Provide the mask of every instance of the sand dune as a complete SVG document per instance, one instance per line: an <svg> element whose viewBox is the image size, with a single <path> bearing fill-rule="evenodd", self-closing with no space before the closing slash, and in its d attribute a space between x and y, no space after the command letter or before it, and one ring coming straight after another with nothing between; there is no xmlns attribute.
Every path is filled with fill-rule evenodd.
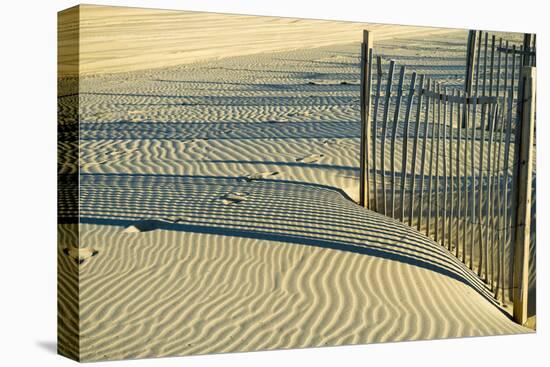
<svg viewBox="0 0 550 367"><path fill-rule="evenodd" d="M513 323L493 304L486 288L473 274L438 245L403 225L358 207L333 188L271 180L244 182L234 178L128 175L106 175L82 175L82 190L90 199L82 203L83 242L100 250L99 255L81 266L80 277L81 353L84 360L108 359L313 346L512 333L526 331ZM142 233L126 234L123 226L144 216L158 219L158 229ZM212 199L228 189L250 192L245 201L229 206ZM178 214L178 223L170 223L162 219Z"/></svg>
<svg viewBox="0 0 550 367"><path fill-rule="evenodd" d="M340 34L330 27L320 40L332 46L309 48L306 21L299 20L302 44L295 51L265 52L278 44L262 33L273 45L256 45L264 52L152 70L84 76L80 83L80 246L99 251L77 267L80 286L78 309L68 305L77 299L74 280L64 278L76 263L62 252L75 238L69 225L60 225L61 308L70 323L60 341L72 339L79 329L82 361L351 344L529 332L511 321L478 277L439 245L413 229L354 204L358 195L359 113L358 62L357 25L343 23ZM419 35L395 27L396 34L409 39L388 39L378 44L378 52L451 85L462 83L465 32ZM103 55L92 50L105 47L89 38L90 51L83 70L118 70L110 63L110 50ZM215 15L205 15L204 27L220 28ZM175 22L199 15L165 12ZM139 57L125 68L155 67L156 63L144 65ZM136 11L135 23L144 22L140 10L120 10L122 16ZM137 51L129 47L120 56L123 61ZM126 34L129 46L135 24L129 24ZM291 20L273 18L273 27L277 27ZM159 45L161 56L174 45ZM189 56L192 61L205 53L200 50ZM60 216L74 214L74 208L66 208ZM118 37L114 26L103 30ZM283 36L293 46L291 31ZM234 32L253 33L236 26ZM164 60L170 66L176 57ZM257 18L263 25L269 18Z"/></svg>
<svg viewBox="0 0 550 367"><path fill-rule="evenodd" d="M367 26L377 32L377 40L385 40L398 37L411 37L437 33L447 33L451 30L426 27L409 27L389 25L288 18L222 14L88 5L79 5L80 13L80 60L69 57L69 53L61 52L59 62L64 70L75 70L64 66L78 64L80 73L117 72L179 65L183 63L264 52L317 47L346 42L361 41L362 31ZM62 41L75 32L75 25L61 29L60 37ZM73 46L67 42L67 47Z"/></svg>

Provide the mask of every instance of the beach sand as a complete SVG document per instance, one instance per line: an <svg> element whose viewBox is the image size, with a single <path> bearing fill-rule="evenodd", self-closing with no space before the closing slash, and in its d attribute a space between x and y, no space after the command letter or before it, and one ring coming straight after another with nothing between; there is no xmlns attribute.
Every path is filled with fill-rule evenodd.
<svg viewBox="0 0 550 367"><path fill-rule="evenodd" d="M138 9L84 7L83 18L80 100L80 226L60 224L58 245L60 310L67 318L67 332L60 336L61 342L78 337L79 350L64 351L85 361L309 347L521 333L531 331L512 322L477 276L440 245L403 224L358 206L359 104L359 42L364 24L177 12L154 12ZM450 87L463 84L466 31L375 25L377 52L416 71L431 74ZM108 11L113 13L110 26L96 20ZM58 99L61 107L74 103L74 94ZM223 34L215 44L204 38L206 34ZM165 31L177 23L181 28L165 37ZM63 250L76 245L86 250L69 252ZM106 48L109 37L120 40ZM205 26L203 35L190 31Z"/></svg>

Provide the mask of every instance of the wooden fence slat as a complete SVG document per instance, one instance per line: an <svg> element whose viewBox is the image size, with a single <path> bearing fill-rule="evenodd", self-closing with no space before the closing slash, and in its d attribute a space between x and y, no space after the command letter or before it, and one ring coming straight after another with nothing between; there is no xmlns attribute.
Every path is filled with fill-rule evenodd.
<svg viewBox="0 0 550 367"><path fill-rule="evenodd" d="M469 133L468 129L470 124L470 114L471 106L464 102L463 109L463 114L465 115L464 122L464 157L463 161L464 165L463 173L464 181L463 179L464 193L463 236L463 262L466 263L467 234L469 226L470 226L469 219L470 214L469 209L469 178L468 173L469 167L468 163ZM470 243L469 249L470 259L469 266L472 270L472 248Z"/></svg>
<svg viewBox="0 0 550 367"><path fill-rule="evenodd" d="M497 210L495 229L496 227L496 238L492 241L496 241L496 247L497 251L496 258L496 265L497 267L495 283L495 299L499 299L501 281L500 277L502 272L501 266L501 256L502 236L501 221L502 209L500 203L500 198L502 197L501 190L501 177L500 165L502 158L502 147L504 135L504 114L506 103L506 98L505 96L503 105L500 111L501 117L499 118L500 126L498 144L498 148L496 148L495 161L496 168L494 171L496 176L494 192L496 199L496 212ZM497 69L496 92L496 96L500 98L500 80L502 76L501 70L502 62L501 52L497 52ZM502 48L502 38L499 37L498 46Z"/></svg>
<svg viewBox="0 0 550 367"><path fill-rule="evenodd" d="M475 52L476 46L476 30L470 30L468 34L467 47L466 66L466 70L464 90L468 96L472 93L472 89L474 73Z"/></svg>
<svg viewBox="0 0 550 367"><path fill-rule="evenodd" d="M504 223L503 223L505 239L506 244L510 239L510 229L508 213L508 209L509 183L508 184L509 176L509 171L510 167L506 166L504 180L505 185L504 190L504 202L503 206L504 210ZM508 107L510 111L507 125L505 145L504 154L504 161L507 165L510 161L510 149L512 134L511 135L512 127L512 118L513 94L510 90L510 103ZM505 253L503 253L503 265L502 269L504 276L506 272ZM505 286L503 281L503 287Z"/></svg>
<svg viewBox="0 0 550 367"><path fill-rule="evenodd" d="M478 206L477 204L478 212L478 217L477 221L479 253L479 266L478 275L482 276L482 269L484 269L483 275L487 278L487 253L488 255L487 244L483 242L485 238L483 234L485 225L485 217L483 213L484 184L485 178L483 169L485 137L486 109L487 107L484 103L481 107L480 143L479 170L479 189L477 190Z"/></svg>
<svg viewBox="0 0 550 367"><path fill-rule="evenodd" d="M505 258L505 248L508 241L508 207L507 203L508 191L508 167L504 172L504 189L502 195L502 206L503 212L502 219L502 247L501 245L502 252L500 261L501 263L501 281L502 303L503 307L506 303L505 286L506 269ZM505 130L504 153L504 165L507 166L509 161L509 157L510 133L512 117L513 96L513 92L508 89L509 54L506 52L504 62L504 80L503 85L504 95L508 97L507 112L507 122ZM506 41L505 46L507 49L509 46L509 41Z"/></svg>
<svg viewBox="0 0 550 367"><path fill-rule="evenodd" d="M504 130L505 123L504 118L508 119L511 114L511 110L507 107L511 105L511 101L508 97L506 100L508 104L505 104L506 107L502 113L503 119L501 122L498 152L497 169L498 174L497 193L497 213L498 211L497 222L497 282L495 296L498 299L500 291L501 304L504 304L504 282L503 261L505 241L506 241L505 234L505 229L503 228L505 221L501 219L503 215L503 208L502 201L505 197L502 176L501 165L504 141L505 129ZM504 166L508 165L508 162L504 160Z"/></svg>
<svg viewBox="0 0 550 367"><path fill-rule="evenodd" d="M482 31L478 31L478 36L476 61L475 70L475 94L477 95L479 94L479 90L480 64L481 48L482 42L482 36L483 32Z"/></svg>
<svg viewBox="0 0 550 367"><path fill-rule="evenodd" d="M416 177L417 150L419 139L420 125L420 121L422 108L423 96L421 92L424 86L424 75L420 75L417 110L416 113L414 136L412 155L411 174L410 203L408 223L412 228L413 223L412 223L414 216L415 201L416 193L415 195ZM429 86L429 79L428 84Z"/></svg>
<svg viewBox="0 0 550 367"><path fill-rule="evenodd" d="M363 40L361 50L361 87L360 91L361 107L361 128L360 165L359 204L365 207L369 207L369 170L368 166L369 158L369 146L371 142L370 136L371 132L371 96L372 76L373 36L368 30L363 30Z"/></svg>
<svg viewBox="0 0 550 367"><path fill-rule="evenodd" d="M525 52L522 56L522 60L521 65L523 66L527 66L531 65L531 55L527 52L531 51L531 34L526 32L523 36L523 49Z"/></svg>
<svg viewBox="0 0 550 367"><path fill-rule="evenodd" d="M490 64L489 69L490 67L489 84L489 96L493 95L494 68L495 48L496 36L492 34L491 41L491 49L490 60Z"/></svg>
<svg viewBox="0 0 550 367"><path fill-rule="evenodd" d="M444 246L448 245L448 249L450 250L450 243L446 243L447 209L447 151L446 147L447 135L447 131L446 127L447 121L447 112L448 114L447 106L448 102L446 97L443 101L444 111L443 109L442 134L442 146L443 152L442 156L443 166L443 205L442 210L443 214L442 233L441 239L442 241L442 245ZM444 94L447 95L447 88L444 88Z"/></svg>
<svg viewBox="0 0 550 367"><path fill-rule="evenodd" d="M395 219L395 163L396 159L395 146L397 138L397 133L399 122L400 111L401 107L401 103L403 92L403 86L406 68L403 65L400 69L400 73L398 85L397 96L395 107L393 123L392 137L391 144L391 217Z"/></svg>
<svg viewBox="0 0 550 367"><path fill-rule="evenodd" d="M382 73L381 58L379 55L377 58L377 81L375 99L373 115L372 132L372 148L373 185L373 189L374 193L373 198L373 210L379 212L378 203L378 197L377 162L377 156L378 128L377 124L378 120L379 104L381 91L382 77Z"/></svg>
<svg viewBox="0 0 550 367"><path fill-rule="evenodd" d="M531 65L535 67L536 67L536 34L533 34L532 51L532 61Z"/></svg>
<svg viewBox="0 0 550 367"><path fill-rule="evenodd" d="M441 127L442 120L441 115L442 111L442 100L438 98L437 115L437 121L435 129L437 130L436 135L432 138L432 142L435 138L436 144L435 156L436 164L435 171L433 171L432 176L435 175L435 220L434 224L435 234L435 241L440 242L439 230L440 220L440 201L439 203L440 194L439 186L440 176L439 170L440 156ZM438 92L441 88L438 82Z"/></svg>
<svg viewBox="0 0 550 367"><path fill-rule="evenodd" d="M502 75L501 68L501 52L497 52L497 66L496 71L497 69L496 89L496 93L497 98L501 96L500 87L501 73ZM502 47L503 42L502 38L499 38L499 47ZM506 103L506 99L504 99L504 104Z"/></svg>
<svg viewBox="0 0 550 367"><path fill-rule="evenodd" d="M509 94L510 102L508 107L509 111L508 120L506 129L505 152L504 161L506 165L510 160L511 141L512 135L513 108L514 94L513 88L514 82L512 77L511 86L509 90ZM504 180L505 184L504 193L504 202L503 206L504 210L504 223L503 223L505 239L505 243L509 242L511 234L511 225L508 213L509 180L509 166L505 171L505 176ZM507 268L505 260L506 254L503 252L503 267L502 265L503 276L506 276L506 270ZM514 57L512 57L512 73L515 65ZM505 286L503 281L503 290Z"/></svg>
<svg viewBox="0 0 550 367"><path fill-rule="evenodd" d="M366 114L365 94L366 84L366 77L367 49L364 41L361 45L360 72L360 112L361 124L360 147L359 161L360 163L359 186L359 205L365 206L365 200L364 195L365 183L363 182L363 178L365 175L366 165L364 161L365 157L364 149L366 144L364 140L366 135L365 133L366 121L365 122Z"/></svg>
<svg viewBox="0 0 550 367"><path fill-rule="evenodd" d="M503 86L505 96L508 91L508 67L509 57L508 53L505 54L504 77L504 84ZM506 47L510 46L509 45L509 41L506 41Z"/></svg>
<svg viewBox="0 0 550 367"><path fill-rule="evenodd" d="M385 178L386 174L385 167L385 163L386 151L385 146L387 134L388 116L390 107L394 68L395 66L395 61L391 59L390 63L386 87L385 103L384 107L383 124L383 128L381 146L381 177L382 179L381 186L383 201L383 214L387 216L387 203L386 182Z"/></svg>
<svg viewBox="0 0 550 367"><path fill-rule="evenodd" d="M423 144L421 156L420 185L419 204L419 208L417 228L420 232L423 215L423 195L424 191L425 171L426 155L427 145L428 129L430 106L430 98L426 98L426 104L424 120L424 127ZM427 88L431 88L432 84L430 79L428 79L427 84Z"/></svg>
<svg viewBox="0 0 550 367"><path fill-rule="evenodd" d="M408 158L408 147L409 123L410 117L416 85L416 79L417 75L416 72L412 72L409 88L408 103L407 101L404 123L404 133L402 153L402 161L401 182L400 207L401 209L400 220L404 222L405 212L405 187L407 170ZM414 169L413 167L412 176L414 182ZM412 195L411 198L412 201Z"/></svg>
<svg viewBox="0 0 550 367"><path fill-rule="evenodd" d="M434 157L435 153L434 151L436 120L436 101L434 101L432 107L432 122L430 139L430 158L428 174L428 209L426 227L426 235L431 238L431 230L432 208L432 195L433 197L432 184L434 171L433 170ZM433 81L433 89L439 91L439 84Z"/></svg>
<svg viewBox="0 0 550 367"><path fill-rule="evenodd" d="M510 155L513 162L511 169L511 176L510 180L511 184L509 192L509 213L508 217L509 223L509 238L512 249L512 261L509 265L510 287L509 298L514 303L514 293L515 280L514 276L515 266L514 250L517 237L518 223L518 202L517 197L521 183L519 181L520 150L521 134L522 109L523 105L522 101L524 93L522 89L522 68L523 55L521 52L512 55L512 73L511 88L515 93L515 97L512 101L513 109L515 106L515 114L512 115L512 121L510 129L510 135L513 135L513 143L510 144ZM518 48L523 51L523 45ZM516 85L516 73L517 75L517 88ZM516 67L518 68L517 74Z"/></svg>
<svg viewBox="0 0 550 367"><path fill-rule="evenodd" d="M494 222L492 213L493 209L492 203L493 199L492 185L493 181L491 166L493 161L492 148L494 130L494 126L496 122L496 116L498 113L498 105L491 105L491 112L489 120L489 134L487 158L487 199L485 204L486 210L486 238L485 242L486 246L486 280L493 291L494 258L493 245L493 241L491 241L490 233L494 227Z"/></svg>
<svg viewBox="0 0 550 367"><path fill-rule="evenodd" d="M488 49L488 32L484 32L484 53L483 58L484 56L483 67L483 83L482 90L483 95L486 95L487 76L487 72L488 54L487 55Z"/></svg>
<svg viewBox="0 0 550 367"><path fill-rule="evenodd" d="M521 64L523 60L523 46L519 47L520 52L516 52L512 53L512 60L510 86L513 95L512 104L512 122L508 134L513 135L514 139L510 143L509 149L512 162L510 166L511 170L511 182L517 182L517 171L514 169L517 165L519 158L518 141L517 137L519 136L518 130L520 126L520 110L521 112L519 89L520 74ZM507 216L507 225L509 232L508 236L509 240L508 247L513 247L513 242L516 235L515 217L517 201L514 201L517 185L512 184L507 192L509 205L507 207L508 211ZM510 290L513 285L513 277L510 277L509 283L510 287L509 298L513 301L513 292ZM510 263L510 274L513 273L513 254L512 256L512 263ZM511 50L516 51L516 45L513 45Z"/></svg>
<svg viewBox="0 0 550 367"><path fill-rule="evenodd" d="M494 135L496 127L499 109L497 103L494 119L491 118L492 123L490 125L491 129L490 134L488 160L488 174L489 180L488 184L489 196L488 194L489 204L487 214L489 218L487 225L487 238L486 242L490 245L490 273L491 271L490 281L491 291L494 291L495 263L495 226L496 224L494 198L494 172L496 157L496 144L493 143ZM491 50L489 82L489 96L493 96L493 83L495 68L495 57L496 35L491 35ZM492 153L491 148L495 151ZM494 160L490 160L492 156ZM489 232L492 235L489 237Z"/></svg>
<svg viewBox="0 0 550 367"><path fill-rule="evenodd" d="M536 68L527 66L521 70L520 94L521 98L519 105L521 112L521 121L519 129L519 147L515 148L519 150L517 190L516 203L517 203L516 222L517 226L514 249L514 301L513 316L515 321L522 325L526 323L528 315L527 313L529 265L529 254L531 223L531 205L533 165L533 153L535 118L536 80ZM516 147L518 144L518 136L516 136Z"/></svg>
<svg viewBox="0 0 550 367"><path fill-rule="evenodd" d="M517 153L517 136L516 131L519 126L519 112L517 107L516 72L516 66L521 65L522 57L521 53L516 53L516 45L512 45L511 66L510 88L512 96L512 103L510 107L511 111L511 119L508 133L510 137L508 141L508 162L511 158L516 165L518 157L516 157ZM511 180L513 185L507 187L506 192L506 215L507 243L507 247L513 246L513 241L515 237L514 218L515 206L514 194L517 187L516 182L515 171L513 166L509 168L512 170ZM506 264L506 257L504 258L505 265L504 268L506 272L505 274L509 279L509 299L513 301L513 293L511 289L513 286L513 264ZM505 177L509 180L510 173ZM515 107L515 115L514 112L514 105ZM512 135L513 137L513 145L512 142Z"/></svg>
<svg viewBox="0 0 550 367"><path fill-rule="evenodd" d="M463 183L463 178L465 175L461 174L461 158L460 160L461 152L462 132L464 124L466 112L463 108L464 105L458 102L457 107L457 139L456 162L457 190L457 208L456 231L456 238L455 238L457 250L456 251L457 257L460 245L460 232L462 227L463 221L461 213L462 200L461 195L464 186ZM462 262L465 263L465 257L466 249L467 248L463 247L462 254ZM457 95L462 96L462 94L459 90Z"/></svg>
<svg viewBox="0 0 550 367"><path fill-rule="evenodd" d="M448 160L449 174L450 208L449 212L450 214L448 222L447 236L448 248L450 251L455 250L455 255L458 259L458 247L453 248L452 241L453 224L454 212L454 191L455 193L453 166L453 147L455 143L454 140L454 128L453 124L454 110L454 103L450 101L449 114L449 156ZM452 96L455 97L456 95L456 91L453 87Z"/></svg>
<svg viewBox="0 0 550 367"><path fill-rule="evenodd" d="M472 112L471 136L470 139L470 163L471 163L469 176L470 180L470 184L471 210L470 233L471 237L470 240L471 252L470 265L473 269L473 249L475 242L475 235L476 213L476 185L475 178L476 160L475 158L476 134L477 106L474 100L472 107L473 114ZM478 243L479 255L480 260L481 258L481 248ZM480 275L480 266L478 266L478 275Z"/></svg>

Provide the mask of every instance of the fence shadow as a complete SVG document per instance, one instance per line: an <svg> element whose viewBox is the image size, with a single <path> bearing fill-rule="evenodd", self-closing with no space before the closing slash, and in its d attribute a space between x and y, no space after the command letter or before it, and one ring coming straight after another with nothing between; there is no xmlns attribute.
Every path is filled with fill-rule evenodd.
<svg viewBox="0 0 550 367"><path fill-rule="evenodd" d="M345 197L341 190L322 185L268 179L245 181L238 177L117 174L81 174L80 223L119 226L141 226L144 231L161 229L277 241L299 245L314 246L378 257L415 266L442 274L468 285L488 300L494 303L493 299L482 282L469 270L442 247L423 235L394 220L364 209ZM227 205L223 200L227 193L237 193L245 196L244 200Z"/></svg>

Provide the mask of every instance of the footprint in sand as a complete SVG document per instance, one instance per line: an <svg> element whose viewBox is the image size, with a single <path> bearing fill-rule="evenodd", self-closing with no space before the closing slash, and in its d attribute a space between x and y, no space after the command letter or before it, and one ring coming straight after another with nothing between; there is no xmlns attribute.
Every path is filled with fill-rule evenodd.
<svg viewBox="0 0 550 367"><path fill-rule="evenodd" d="M214 136L224 136L228 134L233 132L233 129L223 129L219 130L216 130L211 133Z"/></svg>
<svg viewBox="0 0 550 367"><path fill-rule="evenodd" d="M320 158L324 157L324 154L313 154L305 157L299 158L296 159L297 162L306 163L312 163L317 162Z"/></svg>
<svg viewBox="0 0 550 367"><path fill-rule="evenodd" d="M99 253L96 249L89 247L78 247L70 246L63 249L63 253L73 259L79 265L84 263L88 259L95 256Z"/></svg>
<svg viewBox="0 0 550 367"><path fill-rule="evenodd" d="M339 142L335 139L329 138L331 139L327 139L323 140L322 144L325 145L339 145Z"/></svg>
<svg viewBox="0 0 550 367"><path fill-rule="evenodd" d="M224 205L228 205L238 203L245 201L249 193L245 192L232 192L225 194L219 198L222 202Z"/></svg>
<svg viewBox="0 0 550 367"><path fill-rule="evenodd" d="M277 171L263 171L265 172L260 172L249 174L245 176L244 175L244 180L250 182L250 181L263 179L268 177L277 175L280 173Z"/></svg>
<svg viewBox="0 0 550 367"><path fill-rule="evenodd" d="M163 220L147 219L145 220L139 220L128 226L124 230L125 233L136 233L147 232L155 230L161 228L162 223L175 223L171 220Z"/></svg>
<svg viewBox="0 0 550 367"><path fill-rule="evenodd" d="M356 81L342 81L341 80L340 85L359 85L360 83Z"/></svg>
<svg viewBox="0 0 550 367"><path fill-rule="evenodd" d="M273 119L267 120L268 123L286 123L291 122L292 119L298 117L299 117L303 114L293 113L287 113L287 114L283 116L279 116Z"/></svg>
<svg viewBox="0 0 550 367"><path fill-rule="evenodd" d="M318 80L316 81L308 81L307 84L310 85L327 86L333 85L332 84L333 82L329 80Z"/></svg>

